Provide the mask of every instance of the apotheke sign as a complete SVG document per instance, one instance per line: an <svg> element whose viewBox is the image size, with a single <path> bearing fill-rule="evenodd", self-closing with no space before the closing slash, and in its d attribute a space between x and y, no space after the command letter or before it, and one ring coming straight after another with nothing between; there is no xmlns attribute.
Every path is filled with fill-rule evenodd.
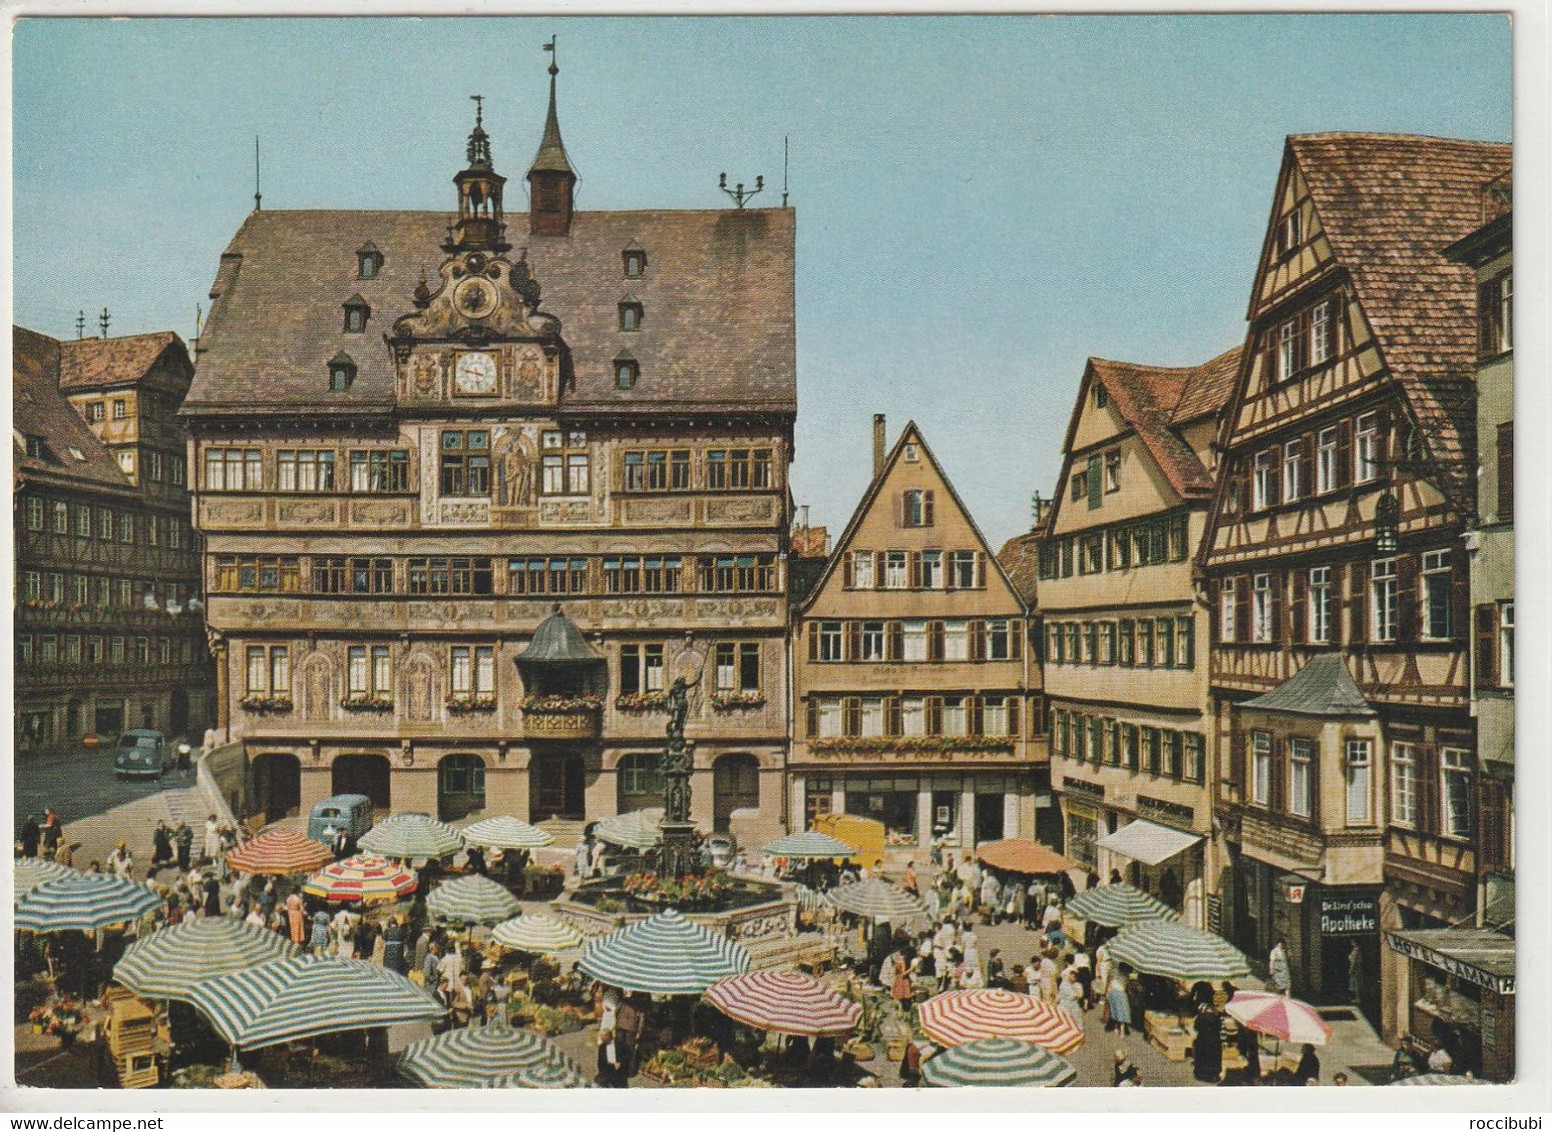
<svg viewBox="0 0 1552 1132"><path fill-rule="evenodd" d="M1377 895L1351 895L1322 893L1319 898L1320 934L1327 936L1362 935L1378 932L1378 920Z"/></svg>

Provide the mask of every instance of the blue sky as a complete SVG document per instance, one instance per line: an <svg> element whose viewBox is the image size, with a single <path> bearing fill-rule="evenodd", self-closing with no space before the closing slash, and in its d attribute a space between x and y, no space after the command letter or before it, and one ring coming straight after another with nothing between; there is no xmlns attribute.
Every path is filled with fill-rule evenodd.
<svg viewBox="0 0 1552 1132"><path fill-rule="evenodd" d="M112 334L171 327L188 337L223 248L252 204L252 136L263 135L265 207L448 208L476 90L484 95L497 165L517 186L541 134L546 79L540 43L560 34L562 131L582 178L579 208L721 208L716 175L768 185L755 204L779 204L783 134L792 136L791 202L797 210L799 414L794 494L837 530L866 486L872 412L889 414L891 437L915 418L994 545L1028 527L1030 493L1052 493L1072 397L1087 355L1172 365L1200 362L1237 342L1285 134L1364 129L1510 140L1510 23L1501 15L1382 15L683 19L23 20L14 34L15 321L50 334L73 336L76 310L113 312Z"/></svg>

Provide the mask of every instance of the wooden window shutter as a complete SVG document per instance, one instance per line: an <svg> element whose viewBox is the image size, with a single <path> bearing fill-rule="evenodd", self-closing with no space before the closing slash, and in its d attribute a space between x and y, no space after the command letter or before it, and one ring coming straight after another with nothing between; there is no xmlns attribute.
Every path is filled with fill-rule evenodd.
<svg viewBox="0 0 1552 1132"><path fill-rule="evenodd" d="M1287 813L1287 791L1288 739L1274 735L1271 744L1271 757L1270 808L1283 813Z"/></svg>
<svg viewBox="0 0 1552 1132"><path fill-rule="evenodd" d="M1243 799L1245 786L1248 734L1243 727L1239 713L1231 711L1230 754L1229 776L1231 784Z"/></svg>
<svg viewBox="0 0 1552 1132"><path fill-rule="evenodd" d="M1269 388L1277 383L1278 379L1277 364L1277 350L1276 345L1277 329L1274 325L1267 331L1265 345L1262 352L1262 364L1264 385Z"/></svg>
<svg viewBox="0 0 1552 1132"><path fill-rule="evenodd" d="M897 662L903 660L903 623L896 621L889 621L886 626L886 656L889 661Z"/></svg>
<svg viewBox="0 0 1552 1132"><path fill-rule="evenodd" d="M912 551L909 556L909 584L912 589L919 589L923 587L923 580L922 557L920 552Z"/></svg>
<svg viewBox="0 0 1552 1132"><path fill-rule="evenodd" d="M1499 336L1498 296L1499 280L1493 279L1479 284L1477 290L1477 301L1479 340L1479 355L1486 357L1496 353Z"/></svg>
<svg viewBox="0 0 1552 1132"><path fill-rule="evenodd" d="M843 586L846 590L855 588L855 573L853 556L849 551L844 555L843 562Z"/></svg>
<svg viewBox="0 0 1552 1132"><path fill-rule="evenodd" d="M1418 566L1416 555L1405 554L1397 557L1396 564L1397 582L1396 586L1397 600L1397 640L1404 643L1417 641L1419 635Z"/></svg>
<svg viewBox="0 0 1552 1132"><path fill-rule="evenodd" d="M1416 748L1416 770L1418 777L1418 829L1430 832L1439 832L1440 809L1439 800L1439 770L1437 749L1431 745L1425 746L1420 744Z"/></svg>
<svg viewBox="0 0 1552 1132"><path fill-rule="evenodd" d="M1038 694L1032 694L1028 699L1029 730L1032 737L1038 737L1046 735L1049 729L1049 719L1046 702L1043 696Z"/></svg>
<svg viewBox="0 0 1552 1132"><path fill-rule="evenodd" d="M1475 666L1476 682L1479 687L1493 688L1497 686L1499 680L1497 651L1499 630L1499 617L1496 603L1484 603L1476 605L1475 616Z"/></svg>
<svg viewBox="0 0 1552 1132"><path fill-rule="evenodd" d="M861 702L859 697L847 697L843 702L843 726L844 734L851 737L860 736L861 726Z"/></svg>
<svg viewBox="0 0 1552 1132"><path fill-rule="evenodd" d="M1348 608L1348 645L1357 645L1367 642L1367 628L1366 605L1368 577L1368 568L1366 563L1353 563L1349 565Z"/></svg>
<svg viewBox="0 0 1552 1132"><path fill-rule="evenodd" d="M1341 346L1341 336L1340 329L1345 317L1344 304L1340 295L1333 294L1328 300L1329 315L1326 332L1326 351L1328 361L1335 358Z"/></svg>
<svg viewBox="0 0 1552 1132"><path fill-rule="evenodd" d="M1222 605L1222 581L1216 577L1208 580L1209 606L1208 612L1209 630L1211 642L1224 643L1222 637L1221 611ZM1124 630L1125 624L1124 620L1120 625Z"/></svg>
<svg viewBox="0 0 1552 1132"><path fill-rule="evenodd" d="M901 700L896 695L885 698L884 709L884 724L885 734L891 736L899 736L903 730Z"/></svg>
<svg viewBox="0 0 1552 1132"><path fill-rule="evenodd" d="M1282 477L1281 472L1281 460L1282 452L1280 446L1271 449L1270 473L1268 479L1266 501L1268 508L1280 505L1281 499Z"/></svg>
<svg viewBox="0 0 1552 1132"><path fill-rule="evenodd" d="M1301 372L1309 367L1308 332L1312 317L1311 310L1306 310L1299 313L1296 319L1295 350L1295 372Z"/></svg>
<svg viewBox="0 0 1552 1132"><path fill-rule="evenodd" d="M1307 633L1308 581L1308 572L1306 568L1296 568L1291 571L1291 599L1289 613L1289 642L1296 644L1305 644Z"/></svg>
<svg viewBox="0 0 1552 1132"><path fill-rule="evenodd" d="M1302 495L1307 497L1316 493L1315 461L1315 450L1318 440L1317 433L1309 433L1300 438L1299 472L1299 485Z"/></svg>
<svg viewBox="0 0 1552 1132"><path fill-rule="evenodd" d="M886 552L877 550L874 554L874 589L885 589Z"/></svg>
<svg viewBox="0 0 1552 1132"><path fill-rule="evenodd" d="M1496 519L1501 522L1512 522L1514 517L1514 468L1513 421L1499 424L1497 431L1497 470Z"/></svg>
<svg viewBox="0 0 1552 1132"><path fill-rule="evenodd" d="M926 490L922 493L923 501L923 526L930 527L934 526L934 492L931 490Z"/></svg>
<svg viewBox="0 0 1552 1132"><path fill-rule="evenodd" d="M975 620L968 622L967 629L968 640L967 645L967 655L971 661L979 661L984 660L986 655L985 642L986 625L984 621Z"/></svg>
<svg viewBox="0 0 1552 1132"><path fill-rule="evenodd" d="M819 704L817 698L810 696L806 702L807 735L811 738L819 737Z"/></svg>
<svg viewBox="0 0 1552 1132"><path fill-rule="evenodd" d="M1286 634L1283 622L1283 615L1285 604L1285 596L1283 590L1285 575L1279 571L1274 571L1270 576L1269 621L1272 642L1277 643L1286 640Z"/></svg>
<svg viewBox="0 0 1552 1132"><path fill-rule="evenodd" d="M1251 575L1241 575L1236 579L1235 590L1235 640L1239 642L1250 641L1252 637L1252 587L1253 579Z"/></svg>
<svg viewBox="0 0 1552 1132"><path fill-rule="evenodd" d="M930 736L942 736L943 702L940 697L928 697L925 702L926 731Z"/></svg>
<svg viewBox="0 0 1552 1132"><path fill-rule="evenodd" d="M944 657L944 624L940 619L927 622L927 652L929 661L942 661Z"/></svg>
<svg viewBox="0 0 1552 1132"><path fill-rule="evenodd" d="M1318 827L1320 823L1320 804L1321 792L1320 783L1321 757L1322 751L1320 742L1313 743L1309 768L1309 805L1310 815L1309 820L1312 825Z"/></svg>
<svg viewBox="0 0 1552 1132"><path fill-rule="evenodd" d="M812 662L817 662L819 658L819 642L818 623L810 620L806 625L808 641L808 659Z"/></svg>
<svg viewBox="0 0 1552 1132"><path fill-rule="evenodd" d="M848 620L845 624L846 658L850 661L857 661L861 659L862 652L861 641L861 622L854 620Z"/></svg>
<svg viewBox="0 0 1552 1132"><path fill-rule="evenodd" d="M1508 810L1506 793L1501 782L1484 776L1480 782L1478 808L1479 817L1481 865L1487 868L1501 868L1507 866L1510 860L1507 816Z"/></svg>
<svg viewBox="0 0 1552 1132"><path fill-rule="evenodd" d="M981 551L975 551L975 589L986 589L986 554Z"/></svg>
<svg viewBox="0 0 1552 1132"><path fill-rule="evenodd" d="M1451 551L1451 618L1452 638L1461 642L1469 649L1471 608L1470 603L1470 568L1469 553L1463 544L1457 543Z"/></svg>
<svg viewBox="0 0 1552 1132"><path fill-rule="evenodd" d="M1391 430L1392 424L1392 415L1388 406L1381 406L1375 412L1376 479L1381 482L1388 481L1392 476L1393 465L1391 460L1392 444Z"/></svg>
<svg viewBox="0 0 1552 1132"><path fill-rule="evenodd" d="M1336 474L1337 486L1342 489L1351 485L1353 473L1352 462L1353 426L1351 419L1343 419L1337 423L1336 464Z"/></svg>
<svg viewBox="0 0 1552 1132"><path fill-rule="evenodd" d="M982 697L977 696L966 697L968 733L973 736L981 736L984 732L984 707Z"/></svg>
<svg viewBox="0 0 1552 1132"><path fill-rule="evenodd" d="M1025 623L1018 620L1009 620L1009 657L1013 660L1021 660L1023 639L1026 629Z"/></svg>
<svg viewBox="0 0 1552 1132"><path fill-rule="evenodd" d="M1006 725L1006 735L1016 737L1021 734L1020 719L1020 699L1016 696L1007 696L1004 701L1007 720Z"/></svg>

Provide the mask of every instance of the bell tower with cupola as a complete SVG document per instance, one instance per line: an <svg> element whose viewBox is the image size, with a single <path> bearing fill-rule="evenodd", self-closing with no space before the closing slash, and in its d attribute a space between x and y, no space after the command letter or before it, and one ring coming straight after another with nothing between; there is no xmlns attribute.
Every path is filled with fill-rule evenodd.
<svg viewBox="0 0 1552 1132"><path fill-rule="evenodd" d="M573 214L574 190L577 177L570 163L561 137L556 106L556 81L558 66L554 58L554 41L544 47L553 56L549 66L550 86L547 118L541 144L527 176L530 189L530 234L544 236L568 236Z"/></svg>
<svg viewBox="0 0 1552 1132"><path fill-rule="evenodd" d="M458 193L458 218L442 248L448 252L503 252L511 248L504 238L505 228L502 209L502 194L505 178L495 172L492 164L489 138L482 124L483 95L471 95L477 106L475 126L467 141L468 167L456 174L454 180Z"/></svg>

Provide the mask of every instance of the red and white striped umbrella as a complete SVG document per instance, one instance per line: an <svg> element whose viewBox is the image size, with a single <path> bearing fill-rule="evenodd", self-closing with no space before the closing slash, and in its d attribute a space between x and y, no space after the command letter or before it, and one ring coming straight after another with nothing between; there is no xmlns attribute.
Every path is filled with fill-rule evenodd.
<svg viewBox="0 0 1552 1132"><path fill-rule="evenodd" d="M1236 991L1226 1006L1226 1012L1250 1030L1290 1042L1326 1045L1331 1037L1331 1028L1320 1016L1316 1008L1300 1000L1268 992Z"/></svg>
<svg viewBox="0 0 1552 1132"><path fill-rule="evenodd" d="M722 979L713 985L706 994L707 1001L734 1020L756 1028L781 1034L811 1037L850 1034L862 1016L862 1004L848 1000L811 976L785 971L758 971Z"/></svg>
<svg viewBox="0 0 1552 1132"><path fill-rule="evenodd" d="M382 857L370 854L359 854L326 866L313 874L303 888L304 893L333 902L348 903L359 901L366 903L393 901L414 892L417 882L415 873Z"/></svg>
<svg viewBox="0 0 1552 1132"><path fill-rule="evenodd" d="M279 829L264 833L226 855L227 866L236 871L262 875L288 875L310 873L332 861L332 855L321 842L292 830Z"/></svg>
<svg viewBox="0 0 1552 1132"><path fill-rule="evenodd" d="M928 999L920 1006L919 1019L922 1030L935 1042L950 1047L986 1038L1010 1038L1033 1043L1053 1053L1064 1054L1080 1046L1085 1038L1080 1025L1067 1014L1031 996L1001 989L968 989L948 991Z"/></svg>

